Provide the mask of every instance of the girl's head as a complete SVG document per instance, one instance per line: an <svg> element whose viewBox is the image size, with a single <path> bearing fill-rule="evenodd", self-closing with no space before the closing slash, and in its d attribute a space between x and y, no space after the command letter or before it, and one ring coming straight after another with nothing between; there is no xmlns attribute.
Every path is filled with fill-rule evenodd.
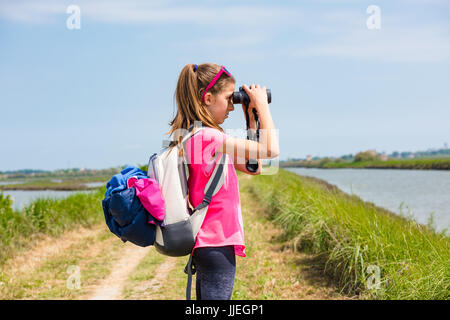
<svg viewBox="0 0 450 320"><path fill-rule="evenodd" d="M169 134L176 130L181 128L186 129L196 121L201 121L204 126L216 128L223 131L219 125L222 124L227 117L229 112L233 110L232 95L234 91L235 79L225 68L213 63L205 63L197 66L193 64L186 65L182 70L179 77L176 89L175 95L177 106L177 113L174 119L170 122L171 128Z"/></svg>

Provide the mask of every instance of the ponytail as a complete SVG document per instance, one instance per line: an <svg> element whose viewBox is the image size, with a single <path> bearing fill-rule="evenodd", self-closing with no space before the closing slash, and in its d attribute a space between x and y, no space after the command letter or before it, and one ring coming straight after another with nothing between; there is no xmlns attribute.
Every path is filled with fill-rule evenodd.
<svg viewBox="0 0 450 320"><path fill-rule="evenodd" d="M201 100L202 95L207 86L221 68L219 65L211 63L205 63L199 65L191 64L187 64L180 73L175 92L175 96L177 107L177 112L173 120L169 124L172 128L166 133L170 135L175 132L184 131L176 129L188 129L196 121L201 121L203 126L215 128L223 132L223 130L216 122L204 104ZM234 77L221 77L209 91L213 94L219 92L230 82L235 83ZM174 146L181 142L182 136L173 137Z"/></svg>

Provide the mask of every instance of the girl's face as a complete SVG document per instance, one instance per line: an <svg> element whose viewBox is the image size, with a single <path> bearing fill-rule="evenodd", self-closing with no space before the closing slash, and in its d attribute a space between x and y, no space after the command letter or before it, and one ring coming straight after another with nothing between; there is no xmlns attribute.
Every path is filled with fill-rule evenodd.
<svg viewBox="0 0 450 320"><path fill-rule="evenodd" d="M213 117L218 124L222 124L228 116L229 112L234 110L234 106L232 102L232 98L235 86L235 83L230 83L220 92L214 95L208 92L205 96L205 100L206 106Z"/></svg>

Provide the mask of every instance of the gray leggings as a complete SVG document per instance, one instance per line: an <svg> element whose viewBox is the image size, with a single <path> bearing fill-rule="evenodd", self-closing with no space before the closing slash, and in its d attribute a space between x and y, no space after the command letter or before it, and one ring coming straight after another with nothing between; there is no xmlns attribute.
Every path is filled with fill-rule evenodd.
<svg viewBox="0 0 450 320"><path fill-rule="evenodd" d="M235 276L236 266L234 246L225 246L223 247L208 247L196 248L194 251L193 260L196 270L196 292L197 300L229 300L232 294Z"/></svg>

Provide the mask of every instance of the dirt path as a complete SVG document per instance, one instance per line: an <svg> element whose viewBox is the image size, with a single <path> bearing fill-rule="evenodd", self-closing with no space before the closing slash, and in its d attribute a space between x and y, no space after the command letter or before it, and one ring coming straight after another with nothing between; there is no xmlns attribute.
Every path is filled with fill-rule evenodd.
<svg viewBox="0 0 450 320"><path fill-rule="evenodd" d="M109 276L96 286L92 295L87 299L92 300L116 300L122 298L122 292L126 281L131 273L138 265L143 258L148 254L150 247L143 248L132 244L126 243L127 247L123 253L123 257L117 262Z"/></svg>
<svg viewBox="0 0 450 320"><path fill-rule="evenodd" d="M136 269L145 257L155 266L143 269L151 272L151 276L132 283L132 299L153 299L158 298L158 292L168 275L175 267L177 259L169 257L164 257L157 253L153 247L142 248L130 243L123 243L116 237L109 232L103 223L89 228L78 228L67 232L57 237L46 236L29 248L18 253L4 264L0 269L0 299L66 299L89 300L110 300L129 299L124 292L128 280L136 275ZM67 286L68 280L71 275L69 267L75 267L81 279L79 288L72 289Z"/></svg>
<svg viewBox="0 0 450 320"><path fill-rule="evenodd" d="M154 272L154 277L148 280L142 281L133 288L133 295L131 298L135 299L146 300L152 300L160 298L158 294L159 290L163 285L164 281L168 279L169 274L176 266L177 258L170 257L166 257L164 261L158 266Z"/></svg>
<svg viewBox="0 0 450 320"><path fill-rule="evenodd" d="M21 275L29 273L33 270L38 268L46 262L51 257L59 254L67 250L76 243L83 241L88 238L92 238L96 236L104 229L103 225L100 225L93 228L78 228L74 230L66 232L61 238L55 239L54 237L46 236L32 247L26 251L18 254L14 257L6 261L2 269L3 272L8 272L11 277L20 277Z"/></svg>

